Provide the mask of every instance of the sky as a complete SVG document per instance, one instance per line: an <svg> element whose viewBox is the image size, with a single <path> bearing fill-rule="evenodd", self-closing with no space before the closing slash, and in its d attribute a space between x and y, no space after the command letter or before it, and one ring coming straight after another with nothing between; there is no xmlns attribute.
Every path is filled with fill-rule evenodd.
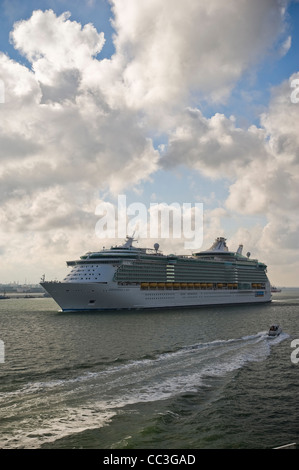
<svg viewBox="0 0 299 470"><path fill-rule="evenodd" d="M99 234L96 228L101 217L99 207L117 208L119 196L126 196L127 204L143 204L149 212L151 205L174 204L203 204L203 240L197 251L209 248L217 236L225 236L230 250L235 251L243 243L245 252L267 264L270 282L280 286L298 286L299 266L299 2L293 0L74 0L1 0L0 6L0 282L38 283L44 273L47 280L63 278L67 273L66 260L76 259L88 251L95 251L123 241ZM153 246L157 240L163 253L191 254L184 247L184 238L160 237L156 240L138 236L138 246Z"/></svg>

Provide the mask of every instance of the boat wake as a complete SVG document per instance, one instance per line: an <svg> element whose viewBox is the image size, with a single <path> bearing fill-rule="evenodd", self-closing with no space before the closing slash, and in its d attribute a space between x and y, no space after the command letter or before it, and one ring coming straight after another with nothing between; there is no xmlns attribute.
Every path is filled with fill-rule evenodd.
<svg viewBox="0 0 299 470"><path fill-rule="evenodd" d="M271 348L289 336L284 333L268 342L267 330L256 334L234 339L222 339L185 346L173 351L168 351L152 357L142 358L108 366L101 370L94 370L68 379L29 383L21 389L14 392L0 394L0 405L8 423L11 418L10 434L2 435L0 443L1 448L38 448L74 434L93 429L98 429L108 424L115 415L128 406L170 399L188 393L195 393L210 385L214 377L222 377L239 369L251 362L264 361L271 352ZM13 417L18 406L18 423L14 422Z"/></svg>

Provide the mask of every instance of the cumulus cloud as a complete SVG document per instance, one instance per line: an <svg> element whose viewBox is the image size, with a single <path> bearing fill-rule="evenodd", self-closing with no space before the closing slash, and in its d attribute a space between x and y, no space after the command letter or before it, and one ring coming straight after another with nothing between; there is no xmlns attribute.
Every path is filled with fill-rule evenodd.
<svg viewBox="0 0 299 470"><path fill-rule="evenodd" d="M83 27L77 22L69 20L71 13L66 12L57 17L52 10L42 11L34 11L30 19L26 21L22 20L16 23L10 37L14 46L20 53L26 57L31 64L37 80L41 83L51 86L57 86L56 78L58 74L66 70L83 70L89 64L90 60L100 52L105 42L103 33L98 33L93 24L87 24Z"/></svg>
<svg viewBox="0 0 299 470"><path fill-rule="evenodd" d="M205 118L202 114L200 110L189 108L177 118L179 123L169 137L169 144L162 163L165 168L170 168L183 162L192 168L194 168L206 176L213 178L234 178L257 157L263 161L267 156L267 151L264 145L265 137L265 131L254 126L246 130L236 127L234 117L227 118L222 114L217 113L210 118Z"/></svg>
<svg viewBox="0 0 299 470"><path fill-rule="evenodd" d="M269 110L261 118L261 123L266 131L269 151L269 156L266 166L262 166L260 162L256 162L256 166L247 177L246 185L241 177L236 185L232 187L228 204L233 204L233 208L238 208L237 200L242 191L244 199L249 196L249 188L254 184L257 189L256 194L260 194L261 200L263 197L263 210L267 217L268 222L262 231L259 245L269 252L269 256L274 264L286 262L293 266L292 275L294 276L296 268L298 274L298 266L296 260L299 254L299 222L296 215L299 205L298 189L299 185L299 139L297 130L299 117L299 106L291 101L291 82L299 77L298 72L273 90Z"/></svg>
<svg viewBox="0 0 299 470"><path fill-rule="evenodd" d="M298 188L299 184L299 139L298 135L299 105L291 99L292 89L291 84L298 79L299 74L295 74L272 90L272 97L267 111L260 116L260 127L251 126L247 129L238 128L234 119L218 114L206 119L199 110L189 108L180 117L178 125L169 136L169 144L162 161L165 168L172 168L183 163L210 178L221 180L225 178L228 184L228 196L222 205L229 213L239 215L241 221L243 217L264 216L266 221L264 225L259 224L250 230L238 230L237 235L242 235L245 243L252 247L259 256L265 258L275 266L287 263L293 265L292 273L288 276L289 281L299 267L294 260L294 256L299 254L299 223L295 215L299 206Z"/></svg>
<svg viewBox="0 0 299 470"><path fill-rule="evenodd" d="M226 205L206 214L209 235L220 229L219 220L228 216L229 211L246 214L267 214L269 224L260 235L268 240L280 231L279 219L269 210L279 202L280 209L294 207L298 202L295 193L297 183L298 139L294 124L298 111L286 98L287 82L274 91L269 109L262 117L260 127L238 128L234 119L218 113L208 118L193 104L205 99L217 102L225 100L239 79L273 47L284 29L284 2L276 0L234 0L224 1L134 0L110 0L113 16L115 54L109 59L100 58L106 38L91 24L82 25L72 20L69 12L58 16L51 10L33 12L31 18L16 22L10 36L12 46L29 61L30 69L0 52L0 76L5 86L5 102L0 105L0 172L1 222L0 245L4 263L18 263L7 241L28 251L29 257L44 252L44 267L52 259L64 261L65 252L75 255L98 244L94 233L95 215L99 189L115 194L148 180L161 165L165 170L184 164L209 178L229 180L230 188ZM152 136L159 136L162 131L167 138L166 150L160 153L154 146ZM287 215L290 237L298 229ZM284 52L292 45L290 37L284 43ZM281 196L287 190L289 195L281 201Z"/></svg>
<svg viewBox="0 0 299 470"><path fill-rule="evenodd" d="M50 185L69 183L89 186L95 190L108 188L117 191L127 184L134 184L155 170L157 155L148 138L143 133L137 116L128 109L111 109L99 94L82 85L81 78L86 72L85 68L94 61L93 57L103 46L103 33L98 34L93 26L87 24L82 28L77 22L68 20L69 15L56 16L52 11L36 11L28 21L21 21L16 24L11 36L15 45L27 58L32 64L32 72L2 54L0 58L0 72L6 85L6 100L0 111L2 116L0 128L2 139L2 153L7 157L7 165L1 167L2 177L1 192L4 197L16 188L28 191L33 182L35 188L46 188ZM17 168L10 156L20 160Z"/></svg>
<svg viewBox="0 0 299 470"><path fill-rule="evenodd" d="M239 172L237 181L232 186L227 204L236 210L242 210L248 213L262 211L270 217L274 213L278 219L283 213L292 219L299 202L298 192L299 174L299 156L298 149L299 141L297 127L299 116L299 107L291 101L291 82L299 74L295 74L281 85L273 89L271 101L267 112L261 116L261 123L264 139L260 141L261 149L258 156L263 152L264 158L254 158L243 173ZM244 204L244 200L253 202L251 208L249 202ZM253 192L257 201L255 205L254 201Z"/></svg>
<svg viewBox="0 0 299 470"><path fill-rule="evenodd" d="M119 0L111 0L114 17L113 24L117 32L115 39L117 54L125 59L125 66L123 74L124 86L128 103L137 108L155 105L161 106L186 97L192 91L206 98L218 101L225 99L236 82L247 69L259 60L271 47L281 32L284 16L284 10L281 3L276 0L253 0L240 2L236 0L223 1L173 0L151 0L133 0L126 2Z"/></svg>
<svg viewBox="0 0 299 470"><path fill-rule="evenodd" d="M5 99L0 108L0 133L1 145L0 192L1 202L0 221L3 232L2 252L7 254L9 250L6 240L23 240L21 244L30 250L32 238L27 240L26 233L35 234L48 231L47 238L54 241L58 230L64 231L64 237L71 246L79 236L84 239L83 228L93 234L96 220L94 214L100 191L107 190L117 193L130 185L134 186L147 178L157 167L158 154L153 147L152 142L143 131L138 114L123 106L111 108L103 96L99 87L90 87L84 77L88 76L88 70L100 62L96 57L104 43L104 37L90 24L83 27L77 22L69 20L69 13L58 16L50 10L33 12L31 18L17 22L11 34L11 41L31 64L31 70L0 52L0 76L5 86ZM63 251L62 245L52 242ZM40 242L45 238L35 237ZM42 249L41 244L36 250Z"/></svg>

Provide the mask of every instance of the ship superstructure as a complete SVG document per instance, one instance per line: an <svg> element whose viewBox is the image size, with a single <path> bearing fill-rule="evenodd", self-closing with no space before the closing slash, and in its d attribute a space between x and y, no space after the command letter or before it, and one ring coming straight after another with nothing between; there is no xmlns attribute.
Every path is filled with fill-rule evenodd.
<svg viewBox="0 0 299 470"><path fill-rule="evenodd" d="M155 244L153 249L140 248L133 245L134 239L128 236L124 244L95 252L88 252L78 260L68 261L67 265L72 268L70 272L62 282L42 280L41 284L57 303L63 311L86 310L140 309L147 308L179 307L247 303L269 302L271 298L271 287L266 273L267 269L265 264L242 254L242 244L235 253L228 250L225 238L219 236L209 250L195 253L191 256L173 255L164 255L159 250L159 245Z"/></svg>

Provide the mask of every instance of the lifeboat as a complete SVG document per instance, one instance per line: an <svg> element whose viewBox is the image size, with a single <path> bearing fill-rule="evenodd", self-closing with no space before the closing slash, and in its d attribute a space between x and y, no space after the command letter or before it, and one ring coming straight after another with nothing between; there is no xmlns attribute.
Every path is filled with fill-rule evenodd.
<svg viewBox="0 0 299 470"><path fill-rule="evenodd" d="M217 286L218 288L222 288L224 285L222 283L218 283Z"/></svg>
<svg viewBox="0 0 299 470"><path fill-rule="evenodd" d="M207 286L208 289L212 289L213 288L213 284L212 283L208 283Z"/></svg>
<svg viewBox="0 0 299 470"><path fill-rule="evenodd" d="M205 283L201 283L200 286L201 288L205 289L207 286L207 284Z"/></svg>
<svg viewBox="0 0 299 470"><path fill-rule="evenodd" d="M187 283L180 283L180 287L183 289L186 289L187 287Z"/></svg>
<svg viewBox="0 0 299 470"><path fill-rule="evenodd" d="M189 288L187 289L193 289L194 287L194 283L188 283L187 287Z"/></svg>
<svg viewBox="0 0 299 470"><path fill-rule="evenodd" d="M194 283L194 288L198 289L202 286L201 285L200 283Z"/></svg>
<svg viewBox="0 0 299 470"><path fill-rule="evenodd" d="M180 283L173 283L174 290L175 289L179 289L180 287Z"/></svg>
<svg viewBox="0 0 299 470"><path fill-rule="evenodd" d="M148 289L149 285L149 283L147 282L142 282L141 285L141 289Z"/></svg>
<svg viewBox="0 0 299 470"><path fill-rule="evenodd" d="M149 282L149 286L152 290L153 289L157 288L157 283L155 282L151 282L150 284Z"/></svg>
<svg viewBox="0 0 299 470"><path fill-rule="evenodd" d="M164 289L165 287L165 283L158 283L158 288L160 289Z"/></svg>
<svg viewBox="0 0 299 470"><path fill-rule="evenodd" d="M234 285L232 283L228 283L227 285L228 289L232 289Z"/></svg>
<svg viewBox="0 0 299 470"><path fill-rule="evenodd" d="M169 282L168 281L165 285L166 289L172 289L173 287L173 283Z"/></svg>

